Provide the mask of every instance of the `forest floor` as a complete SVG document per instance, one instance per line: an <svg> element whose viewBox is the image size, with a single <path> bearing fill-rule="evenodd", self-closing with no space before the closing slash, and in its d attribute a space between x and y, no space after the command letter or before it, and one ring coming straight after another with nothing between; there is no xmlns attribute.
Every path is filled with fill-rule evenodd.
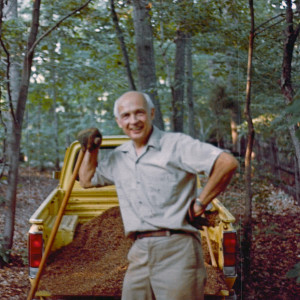
<svg viewBox="0 0 300 300"><path fill-rule="evenodd" d="M280 300L300 300L300 285L296 283L296 278L287 278L287 272L292 269L295 264L300 261L300 207L296 205L293 199L281 190L274 187L269 181L254 177L252 178L253 198L253 244L251 266L251 277L242 285L241 262L239 266L239 275L234 287L238 295L238 299L253 300L259 299ZM15 232L13 248L11 252L12 261L0 269L0 299L19 300L25 299L30 287L28 276L27 241L27 234L29 227L28 221L30 217L44 199L57 184L57 180L51 179L51 172L40 172L32 168L21 167L18 185ZM218 197L236 218L235 226L239 235L243 217L246 198L243 177L237 172L226 192ZM5 190L5 184L1 183L0 188L0 232L3 232L4 217L3 213Z"/></svg>

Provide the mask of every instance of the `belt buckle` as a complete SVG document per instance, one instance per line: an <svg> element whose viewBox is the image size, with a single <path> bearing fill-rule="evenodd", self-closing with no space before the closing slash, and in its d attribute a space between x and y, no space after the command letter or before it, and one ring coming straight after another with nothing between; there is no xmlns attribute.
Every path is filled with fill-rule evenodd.
<svg viewBox="0 0 300 300"><path fill-rule="evenodd" d="M171 231L170 230L166 230L166 236L171 236Z"/></svg>

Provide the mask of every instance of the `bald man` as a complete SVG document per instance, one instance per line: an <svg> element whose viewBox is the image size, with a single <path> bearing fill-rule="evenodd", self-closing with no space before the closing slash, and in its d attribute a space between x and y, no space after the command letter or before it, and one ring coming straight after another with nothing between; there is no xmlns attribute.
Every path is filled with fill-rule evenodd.
<svg viewBox="0 0 300 300"><path fill-rule="evenodd" d="M205 207L221 192L225 189L238 165L235 158L222 150L211 145L192 138L182 133L173 133L161 131L152 124L155 112L154 106L149 95L139 92L131 91L124 94L115 101L114 114L118 125L131 140L118 147L105 160L97 162L99 147L89 149L86 153L79 173L81 185L85 188L115 184L118 195L121 213L124 225L125 235L133 238L134 242L128 254L129 266L124 279L122 294L122 300L160 299L165 300L200 300L204 298L204 288L206 280L206 272L203 259L199 230L192 225L190 221L191 216L196 217L204 213ZM197 197L197 175L204 172L208 175L208 180L202 191L201 195Z"/></svg>

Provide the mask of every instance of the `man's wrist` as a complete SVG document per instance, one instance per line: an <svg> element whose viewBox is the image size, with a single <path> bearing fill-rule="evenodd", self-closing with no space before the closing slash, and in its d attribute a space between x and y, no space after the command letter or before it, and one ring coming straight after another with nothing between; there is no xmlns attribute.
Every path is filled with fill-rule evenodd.
<svg viewBox="0 0 300 300"><path fill-rule="evenodd" d="M205 212L205 208L206 206L201 203L200 199L196 198L193 203L193 213L194 217L196 217L201 215Z"/></svg>
<svg viewBox="0 0 300 300"><path fill-rule="evenodd" d="M204 211L206 209L207 205L203 204L198 197L197 199L196 197L195 202L198 206L200 206Z"/></svg>

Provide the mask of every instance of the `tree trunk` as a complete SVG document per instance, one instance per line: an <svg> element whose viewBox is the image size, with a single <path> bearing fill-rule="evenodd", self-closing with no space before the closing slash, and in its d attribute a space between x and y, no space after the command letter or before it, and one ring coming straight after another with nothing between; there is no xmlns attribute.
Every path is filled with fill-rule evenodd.
<svg viewBox="0 0 300 300"><path fill-rule="evenodd" d="M294 159L295 181L295 184L296 198L298 204L300 207L300 181L299 177L300 173L300 169L298 168L298 164L296 156Z"/></svg>
<svg viewBox="0 0 300 300"><path fill-rule="evenodd" d="M156 78L155 59L154 55L153 36L151 24L150 19L148 1L144 0L133 0L133 17L135 33L135 38L137 58L137 67L138 71L139 87L141 91L148 93L151 97L153 101L155 108L155 114L154 123L158 128L163 129L164 125L162 115L160 108L156 86L157 79Z"/></svg>
<svg viewBox="0 0 300 300"><path fill-rule="evenodd" d="M190 33L187 37L187 53L186 57L187 69L187 94L188 114L188 131L189 135L195 138L196 137L195 124L194 117L195 119L194 112L194 107L193 90L193 86L192 57L192 43L191 36Z"/></svg>
<svg viewBox="0 0 300 300"><path fill-rule="evenodd" d="M176 43L175 65L174 78L174 83L172 89L172 99L173 97L172 106L173 110L172 119L173 131L178 132L183 132L184 110L184 96L185 64L185 58L186 38L186 34L178 28L175 44Z"/></svg>
<svg viewBox="0 0 300 300"><path fill-rule="evenodd" d="M53 60L52 59L51 74L52 81L50 94L52 94L52 100L53 122L54 139L55 155L55 170L59 170L60 159L59 156L59 139L58 137L59 133L59 129L58 116L56 110L57 106L57 102L56 77L56 73L54 65L55 61ZM53 48L51 48L51 51L53 58L55 53Z"/></svg>
<svg viewBox="0 0 300 300"><path fill-rule="evenodd" d="M23 63L23 70L21 80L20 91L18 95L15 117L14 121L12 123L12 130L8 146L9 159L8 186L6 197L5 214L3 240L3 249L5 253L12 248L13 241L15 217L16 197L18 175L19 159L22 125L26 103L33 56L33 50L28 54L29 50L35 41L37 36L39 24L40 0L36 0L33 4L32 24L28 41L28 48L25 55Z"/></svg>
<svg viewBox="0 0 300 300"><path fill-rule="evenodd" d="M252 60L253 56L254 38L254 15L253 0L249 0L249 4L251 19L251 29L249 39L248 59L247 76L246 96L245 111L245 116L247 120L248 126L247 145L245 159L245 178L246 194L245 213L243 225L244 229L244 234L242 247L243 259L243 275L244 273L243 283L246 283L250 275L251 265L251 257L252 235L252 200L251 177L251 158L254 140L254 129L252 120L250 107L251 101Z"/></svg>
<svg viewBox="0 0 300 300"><path fill-rule="evenodd" d="M14 126L11 138L8 144L8 150L11 150L10 155L8 159L9 166L8 177L8 186L6 194L6 200L4 208L4 214L5 218L4 221L3 240L3 244L2 246L5 253L12 248L14 231L15 218L16 198L16 194L18 178L19 156L20 148L21 132L21 128L18 126Z"/></svg>
<svg viewBox="0 0 300 300"><path fill-rule="evenodd" d="M10 55L6 48L8 71L6 75L7 85L7 91L9 103L11 119L11 132L7 131L9 139L7 145L7 149L9 165L8 174L8 187L6 196L5 213L3 240L0 251L0 253L8 253L12 246L13 240L15 216L16 198L18 174L19 160L20 146L22 130L22 126L27 98L34 52L35 48L40 41L55 29L66 19L86 7L92 0L87 0L82 6L76 9L66 16L61 19L52 27L37 39L39 24L40 8L41 0L33 0L32 17L32 21L24 57L21 78L19 76L19 72L15 77L11 78L10 73L11 72ZM16 78L20 78L20 84L18 85L13 82ZM17 95L15 105L13 105L14 101L13 97L10 95ZM17 5L17 0L12 0L13 4ZM4 43L0 44L4 49ZM0 6L4 5L2 1ZM9 6L9 10L11 10L11 6ZM2 36L0 36L2 42Z"/></svg>
<svg viewBox="0 0 300 300"><path fill-rule="evenodd" d="M230 124L231 128L232 145L232 151L235 155L236 154L239 152L238 147L238 133L237 124L235 120L232 115Z"/></svg>
<svg viewBox="0 0 300 300"><path fill-rule="evenodd" d="M2 251L8 259L8 250L11 249L13 237L15 217L16 197L16 190L18 174L19 153L20 135L20 127L16 122L15 110L17 105L17 101L19 93L20 76L19 69L19 61L17 53L17 45L11 45L11 51L12 55L8 52L6 52L7 66L7 100L10 110L7 112L2 112L3 114L6 132L7 132L5 144L6 144L3 155L3 164L8 167L8 186L6 194L6 200L4 208L4 214L5 218L4 220L3 239L1 247L3 248ZM17 7L17 1L9 1L4 9L7 20L16 19L18 18ZM18 152L13 152L16 148Z"/></svg>
<svg viewBox="0 0 300 300"><path fill-rule="evenodd" d="M238 125L240 124L241 120L241 113L239 104L236 102L232 101L232 105L230 109L231 117L231 127L232 147L232 152L237 155L242 155L241 150L241 145L238 130Z"/></svg>
<svg viewBox="0 0 300 300"><path fill-rule="evenodd" d="M36 127L37 131L36 142L35 140L37 151L37 160L39 164L38 167L39 171L44 171L45 167L44 168L43 149L43 145L41 136L42 128L42 121L43 117L41 116L42 112L42 102L39 98L39 102L37 106L37 123Z"/></svg>
<svg viewBox="0 0 300 300"><path fill-rule="evenodd" d="M2 144L2 149L0 150L0 154L2 157L0 156L0 163L1 167L0 172L0 180L4 174L5 160L6 143L5 138ZM2 36L2 31L3 13L4 1L2 0L0 0L0 39ZM0 124L3 126L4 130L4 136L8 135L7 134L7 130L6 126L4 122L2 108L2 103L0 103ZM2 92L0 87L0 99L2 99Z"/></svg>
<svg viewBox="0 0 300 300"><path fill-rule="evenodd" d="M118 17L115 11L115 7L114 0L112 0L110 1L111 7L111 11L112 17L115 27L116 31L120 44L123 55L124 60L125 64L125 67L127 75L129 86L131 90L136 90L136 88L132 74L130 66L130 63L128 54L124 38L123 34L118 22Z"/></svg>
<svg viewBox="0 0 300 300"><path fill-rule="evenodd" d="M285 101L287 105L291 104L294 100L294 91L292 83L292 66L293 52L295 45L295 43L299 35L300 28L300 24L294 29L293 21L293 17L292 0L286 0L286 20L285 39L283 51L283 57L281 79L281 91L285 98ZM297 124L289 125L289 130L295 150L296 155L298 163L298 168L300 171L300 141L296 135L296 131L299 130L299 126ZM297 5L297 11L300 12L300 4L298 0ZM288 115L287 120L290 124L290 115Z"/></svg>
<svg viewBox="0 0 300 300"><path fill-rule="evenodd" d="M11 139L13 138L13 123L15 118L14 114L16 109L18 96L20 84L20 67L21 61L19 58L19 47L16 43L10 44L10 52L6 51L7 67L7 78L10 80L7 80L7 105L10 109L9 111L5 110L2 111L5 128L7 133L5 138L6 138L5 144L6 144L3 155L3 165L9 166L9 161L8 163L10 153L8 145L12 143ZM6 20L17 20L18 14L17 8L18 4L17 0L16 1L11 0L7 4L3 9L5 14Z"/></svg>

